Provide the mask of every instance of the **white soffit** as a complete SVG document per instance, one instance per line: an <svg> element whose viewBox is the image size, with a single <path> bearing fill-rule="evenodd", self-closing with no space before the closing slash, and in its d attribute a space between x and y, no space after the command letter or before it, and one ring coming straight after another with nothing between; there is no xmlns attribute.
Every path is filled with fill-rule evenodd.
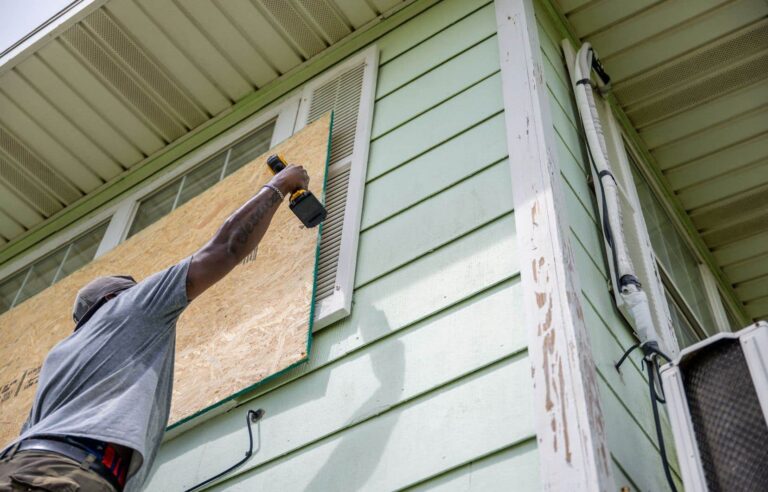
<svg viewBox="0 0 768 492"><path fill-rule="evenodd" d="M79 18L57 21L70 23L17 57L14 52L0 64L0 190L0 247L210 119L230 108L233 104L403 2L399 0L108 0L97 8L81 9L74 14Z"/></svg>
<svg viewBox="0 0 768 492"><path fill-rule="evenodd" d="M634 1L630 2L575 0L555 0L579 38L591 42L613 79L614 93L725 274L753 319L768 318L768 2L761 0Z"/></svg>

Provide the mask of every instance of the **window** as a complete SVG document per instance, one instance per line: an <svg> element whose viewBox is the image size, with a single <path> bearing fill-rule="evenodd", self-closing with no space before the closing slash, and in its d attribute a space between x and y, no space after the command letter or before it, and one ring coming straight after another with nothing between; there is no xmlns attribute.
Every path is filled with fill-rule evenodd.
<svg viewBox="0 0 768 492"><path fill-rule="evenodd" d="M127 235L129 238L204 191L250 162L256 157L267 151L270 147L276 123L272 121L230 147L220 152L192 170L156 191L141 201L139 204Z"/></svg>
<svg viewBox="0 0 768 492"><path fill-rule="evenodd" d="M659 343L662 350L673 356L682 348L722 329L727 323L725 312L713 310L721 306L717 288L710 272L700 265L697 257L689 247L687 240L678 230L666 210L640 172L642 162L630 160L634 155L630 146L626 146L623 134L610 105L598 92L594 92L594 110L585 108L584 98L577 97L579 109L589 112L581 115L583 120L597 119L593 135L603 134L608 167L617 185L619 197L618 213L626 245L626 253L648 299L654 333L647 334ZM610 271L614 297L617 306L631 325L634 319L617 287L613 262L606 259ZM573 84L578 84L582 76L580 70L575 70L575 51L566 44L564 50ZM599 182L594 166L590 166L593 180ZM611 252L611 244L604 237L606 251ZM603 205L599 199L600 218L604 217ZM589 149L602 154L602 149Z"/></svg>
<svg viewBox="0 0 768 492"><path fill-rule="evenodd" d="M223 145L215 142L231 138L225 135L209 144L209 150L200 152L203 163L188 171L170 176L148 195L148 187L130 197L117 213L100 253L117 245L125 235L130 237L265 152L274 145L330 111L334 113L329 164L326 178L324 198L328 216L322 227L322 236L318 263L314 329L318 330L350 314L369 143L378 60L378 49L372 46L311 80L301 89L300 97L286 96L285 100L271 109L271 122L265 126L261 123L247 121L233 130L242 134L244 126L261 124L260 129L232 144ZM265 114L253 118L265 121ZM132 205L138 197L138 206Z"/></svg>
<svg viewBox="0 0 768 492"><path fill-rule="evenodd" d="M679 342L681 348L696 342L717 331L706 292L700 274L698 261L642 175L638 171L636 163L632 162L631 170L654 254L657 261L667 298L670 302L670 312Z"/></svg>
<svg viewBox="0 0 768 492"><path fill-rule="evenodd" d="M0 284L0 312L4 311L114 247L125 239L137 233L247 164L270 148L329 111L334 113L329 166L326 179L324 198L328 216L323 225L318 266L314 330L319 329L350 314L373 107L379 50L373 45L308 82L299 92L285 95L283 99L202 146L162 176L145 185L108 210L111 220L89 233L90 239L84 236L62 246L34 263L34 271L29 267L13 274ZM321 184L315 184L319 193Z"/></svg>
<svg viewBox="0 0 768 492"><path fill-rule="evenodd" d="M94 257L107 228L107 223L103 223L90 231L63 245L14 274L0 283L0 313L4 312L45 289L91 261Z"/></svg>

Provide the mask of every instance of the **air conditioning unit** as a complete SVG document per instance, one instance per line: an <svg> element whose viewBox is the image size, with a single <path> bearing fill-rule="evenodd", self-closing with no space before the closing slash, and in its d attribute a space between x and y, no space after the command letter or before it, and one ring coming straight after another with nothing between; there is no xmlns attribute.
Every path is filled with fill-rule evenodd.
<svg viewBox="0 0 768 492"><path fill-rule="evenodd" d="M664 366L660 372L684 487L687 492L708 491L712 492L755 491L768 490L768 322L759 322L736 333L721 333L684 349L674 361Z"/></svg>

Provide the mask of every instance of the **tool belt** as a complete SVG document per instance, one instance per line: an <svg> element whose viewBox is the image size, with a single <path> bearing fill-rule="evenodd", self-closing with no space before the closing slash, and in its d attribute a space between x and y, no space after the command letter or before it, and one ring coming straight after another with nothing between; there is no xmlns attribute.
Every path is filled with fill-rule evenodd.
<svg viewBox="0 0 768 492"><path fill-rule="evenodd" d="M26 439L20 442L16 452L27 451L44 451L59 454L79 462L83 467L93 471L105 479L118 491L122 491L125 483L131 456L121 456L116 447L109 443L91 439L54 436L42 436Z"/></svg>

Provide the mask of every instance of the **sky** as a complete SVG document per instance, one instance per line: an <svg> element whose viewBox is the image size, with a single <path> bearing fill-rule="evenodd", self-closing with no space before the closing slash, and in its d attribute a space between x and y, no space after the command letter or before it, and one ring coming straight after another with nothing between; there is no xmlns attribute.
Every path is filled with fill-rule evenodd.
<svg viewBox="0 0 768 492"><path fill-rule="evenodd" d="M68 5L73 0L0 0L0 53Z"/></svg>

